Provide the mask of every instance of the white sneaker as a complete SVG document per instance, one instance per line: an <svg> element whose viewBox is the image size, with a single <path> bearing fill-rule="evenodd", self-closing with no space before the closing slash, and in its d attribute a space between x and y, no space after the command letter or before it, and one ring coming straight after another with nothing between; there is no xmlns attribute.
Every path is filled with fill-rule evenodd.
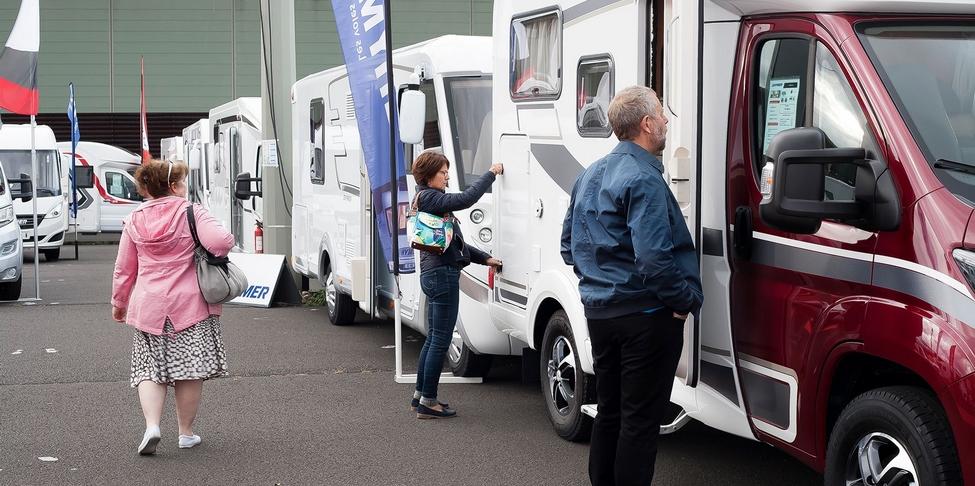
<svg viewBox="0 0 975 486"><path fill-rule="evenodd" d="M157 446L161 439L160 429L157 427L146 428L144 436L138 448L138 454L143 455L150 455L155 453Z"/></svg>
<svg viewBox="0 0 975 486"><path fill-rule="evenodd" d="M196 435L179 435L179 448L191 448L201 443L202 440L200 436Z"/></svg>

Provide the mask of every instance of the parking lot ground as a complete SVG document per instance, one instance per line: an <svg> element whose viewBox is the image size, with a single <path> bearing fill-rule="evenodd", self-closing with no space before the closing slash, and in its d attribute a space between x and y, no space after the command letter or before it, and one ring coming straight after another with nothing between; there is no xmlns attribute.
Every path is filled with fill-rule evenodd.
<svg viewBox="0 0 975 486"><path fill-rule="evenodd" d="M41 262L41 303L0 303L0 485L87 484L386 485L587 485L587 445L559 440L548 422L537 384L522 384L518 358L500 358L483 385L442 385L441 396L460 411L457 419L419 422L407 409L412 387L393 382L393 327L387 322L370 322L362 316L355 326L338 327L328 324L324 309L303 307L261 309L226 306L222 324L232 376L207 383L196 428L204 442L196 448L182 451L176 447L176 428L171 395L163 422L163 440L155 457L138 457L134 451L144 427L135 392L128 385L132 330L110 320L111 275L116 246L82 246L81 261ZM661 438L655 485L821 485L822 478L793 458L766 445L725 434L693 422L678 433ZM404 353L408 367L415 360L423 336L407 331ZM24 294L32 295L32 268L25 266Z"/></svg>

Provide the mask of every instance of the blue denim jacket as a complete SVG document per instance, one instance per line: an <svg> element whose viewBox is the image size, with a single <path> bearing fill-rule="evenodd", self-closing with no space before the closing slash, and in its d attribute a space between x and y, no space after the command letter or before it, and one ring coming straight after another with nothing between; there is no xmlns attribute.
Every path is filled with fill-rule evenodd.
<svg viewBox="0 0 975 486"><path fill-rule="evenodd" d="M573 267L580 280L579 288L587 319L607 319L663 306L678 313L696 312L703 303L698 257L680 209L663 177L663 167L660 161L643 148L628 140L618 144L611 153L594 163L580 175L573 188L570 205L563 224L561 251L564 261Z"/></svg>

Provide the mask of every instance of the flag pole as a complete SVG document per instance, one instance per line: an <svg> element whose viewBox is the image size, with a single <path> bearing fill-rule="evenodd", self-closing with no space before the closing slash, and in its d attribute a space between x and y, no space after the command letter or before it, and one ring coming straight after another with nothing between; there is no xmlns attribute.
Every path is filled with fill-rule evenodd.
<svg viewBox="0 0 975 486"><path fill-rule="evenodd" d="M36 129L36 116L31 114L31 140L32 184L33 230L34 256L35 299L40 299L39 258L38 227L37 198L37 184L39 171L37 166L35 133Z"/></svg>
<svg viewBox="0 0 975 486"><path fill-rule="evenodd" d="M391 179L391 190L392 242L391 246L393 266L394 294L394 323L396 346L395 345L396 362L395 377L397 381L402 380L403 376L402 363L402 339L401 292L399 278L399 248L400 244L399 231L399 212L398 197L399 183L396 156L396 140L394 122L394 109L397 98L395 89L392 56L392 49L391 0L384 0L385 47L388 106L389 128L389 160Z"/></svg>

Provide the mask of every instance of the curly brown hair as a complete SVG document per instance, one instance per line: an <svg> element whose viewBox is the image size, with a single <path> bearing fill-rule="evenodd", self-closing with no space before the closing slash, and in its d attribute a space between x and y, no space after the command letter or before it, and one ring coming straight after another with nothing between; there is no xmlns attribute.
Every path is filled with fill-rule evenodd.
<svg viewBox="0 0 975 486"><path fill-rule="evenodd" d="M412 174L417 184L422 185L426 185L444 166L449 167L449 160L441 153L429 150L421 153L415 160L412 165Z"/></svg>
<svg viewBox="0 0 975 486"><path fill-rule="evenodd" d="M188 175L188 168L186 164L181 161L173 162L153 159L139 167L135 173L135 178L138 192L144 197L158 198L168 196L172 194L172 185L181 181ZM172 163L172 171L169 170ZM166 175L169 174L168 181Z"/></svg>

